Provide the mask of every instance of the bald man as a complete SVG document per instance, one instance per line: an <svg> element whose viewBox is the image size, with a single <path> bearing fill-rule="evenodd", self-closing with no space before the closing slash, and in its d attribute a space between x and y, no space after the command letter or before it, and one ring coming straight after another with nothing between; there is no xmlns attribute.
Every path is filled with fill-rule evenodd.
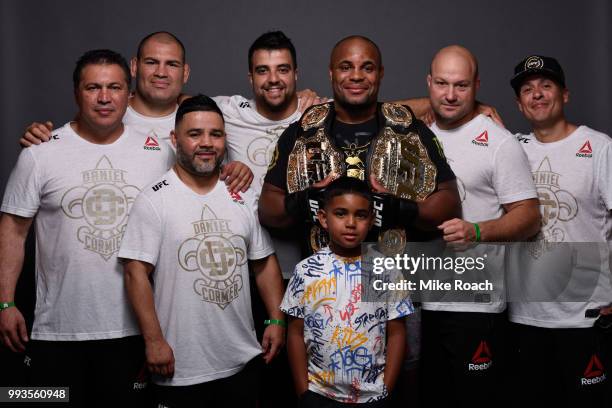
<svg viewBox="0 0 612 408"><path fill-rule="evenodd" d="M463 47L454 45L439 50L433 59L427 81L429 96L435 119L430 128L441 142L450 165L457 177L462 207L462 216L445 221L439 226L446 242L463 245L478 242L500 242L525 240L538 232L540 220L537 197L525 154L512 134L475 110L475 99L480 83L477 60L471 52ZM457 302L458 298L449 294L440 302L423 302L423 322L422 356L423 378L426 386L440 389L441 381L453 391L446 393L424 393L429 399L435 396L461 404L473 403L475 395L490 403L484 396L491 395L502 360L499 338L505 319L503 312L506 307L503 283L504 248L499 247L494 250L482 245L473 247L462 255L477 256L487 253L487 271L493 272L494 289L488 293L472 293L467 301ZM451 373L446 377L441 377L439 373Z"/></svg>
<svg viewBox="0 0 612 408"><path fill-rule="evenodd" d="M422 122L416 119L410 108L398 104L378 103L378 91L384 72L380 50L372 40L359 36L350 36L338 42L331 53L329 72L334 98L333 102L315 106L305 112L301 119L289 127L279 139L273 161L265 179L259 206L260 220L263 225L279 228L302 224L305 218L303 202L309 202L307 197L329 183L334 176L344 174L368 181L374 191L385 194L398 189L399 181L382 180L380 168L389 157L380 157L380 162L376 169L367 168L376 160L376 155L370 159L376 142L382 142L385 128L399 136L414 132L420 136L418 143L431 159L423 165L435 176L423 181L431 191L422 197L400 198L400 194L386 194L385 198L394 197L396 203L384 203L399 208L399 212L383 214L382 225L397 220L403 220L406 227L430 230L458 213L458 197L453 175L435 141L433 135ZM316 251L322 242L314 234L310 235L311 250ZM296 167L304 168L303 172L295 171ZM302 157L308 157L308 161L300 162ZM305 210L317 212L315 207Z"/></svg>

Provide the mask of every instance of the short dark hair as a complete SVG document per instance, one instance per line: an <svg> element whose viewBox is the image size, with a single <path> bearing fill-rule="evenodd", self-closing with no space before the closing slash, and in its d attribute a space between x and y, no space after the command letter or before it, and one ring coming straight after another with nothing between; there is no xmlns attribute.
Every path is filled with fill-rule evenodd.
<svg viewBox="0 0 612 408"><path fill-rule="evenodd" d="M202 94L198 94L198 95L185 99L179 106L177 110L175 122L175 128L185 115L192 112L203 111L208 111L217 113L221 116L223 123L224 120L222 112L216 103L213 99L207 96Z"/></svg>
<svg viewBox="0 0 612 408"><path fill-rule="evenodd" d="M179 45L182 53L182 62L184 63L186 59L186 51L184 45L178 37L171 33L166 31L158 31L150 34L144 37L140 42L138 46L136 55L137 59L140 59L142 55L142 50L148 40L154 37L159 36L164 36L168 37Z"/></svg>
<svg viewBox="0 0 612 408"><path fill-rule="evenodd" d="M369 38L362 35L351 35L346 37L345 37L338 41L334 46L330 55L330 67L332 62L331 60L335 51L339 46L345 42L355 40L360 40L369 44L375 49L378 55L378 63L381 67L383 65L382 58L382 53L378 45L374 41Z"/></svg>
<svg viewBox="0 0 612 408"><path fill-rule="evenodd" d="M249 72L252 72L253 68L252 59L253 55L256 50L279 50L288 49L291 55L294 69L297 69L297 59L295 47L289 38L281 31L271 31L263 34L256 39L250 47L248 53L248 58Z"/></svg>
<svg viewBox="0 0 612 408"><path fill-rule="evenodd" d="M129 67L124 57L120 54L114 51L107 49L98 49L85 52L77 61L73 73L73 85L75 90L78 89L81 79L83 69L88 65L118 65L124 72L126 81L129 89L131 82L131 75Z"/></svg>
<svg viewBox="0 0 612 408"><path fill-rule="evenodd" d="M361 196L367 200L370 205L370 209L372 208L373 200L372 193L369 186L366 182L354 177L345 176L341 176L329 184L325 189L322 199L322 207L326 207L331 200L336 197L347 194L356 194Z"/></svg>

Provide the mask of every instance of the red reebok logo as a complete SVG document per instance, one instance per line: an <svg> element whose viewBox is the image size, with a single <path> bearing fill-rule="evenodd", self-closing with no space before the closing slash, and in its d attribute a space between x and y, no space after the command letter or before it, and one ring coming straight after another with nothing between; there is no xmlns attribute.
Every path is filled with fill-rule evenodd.
<svg viewBox="0 0 612 408"><path fill-rule="evenodd" d="M586 368L582 378L580 379L581 385L591 385L600 383L606 380L606 376L605 371L603 365L599 359L596 354L593 354Z"/></svg>
<svg viewBox="0 0 612 408"><path fill-rule="evenodd" d="M472 140L472 143L476 145L483 146L488 146L488 131L485 130L479 135Z"/></svg>
<svg viewBox="0 0 612 408"><path fill-rule="evenodd" d="M159 146L159 144L156 139L150 136L147 136L147 138L144 144L143 148L146 150L161 150Z"/></svg>
<svg viewBox="0 0 612 408"><path fill-rule="evenodd" d="M577 157L592 157L592 148L589 140L587 140L578 151L576 154Z"/></svg>
<svg viewBox="0 0 612 408"><path fill-rule="evenodd" d="M492 355L489 348L487 342L483 340L480 343L477 349L472 358L472 362L468 364L468 371L479 371L486 370L490 368L492 364Z"/></svg>
<svg viewBox="0 0 612 408"><path fill-rule="evenodd" d="M490 362L492 357L487 343L485 342L487 341L481 341L481 342L475 353L472 358L472 362L478 364L483 363Z"/></svg>
<svg viewBox="0 0 612 408"><path fill-rule="evenodd" d="M158 147L159 145L157 141L153 138L149 136L148 136L145 142L145 146L154 147Z"/></svg>
<svg viewBox="0 0 612 408"><path fill-rule="evenodd" d="M603 366L599 359L598 359L597 355L594 354L591 358L584 373L584 377L586 378L590 378L597 377L602 375L604 371Z"/></svg>
<svg viewBox="0 0 612 408"><path fill-rule="evenodd" d="M230 192L230 196L231 196L233 201L238 203L240 204L244 204L244 200L242 198L239 194L239 193Z"/></svg>

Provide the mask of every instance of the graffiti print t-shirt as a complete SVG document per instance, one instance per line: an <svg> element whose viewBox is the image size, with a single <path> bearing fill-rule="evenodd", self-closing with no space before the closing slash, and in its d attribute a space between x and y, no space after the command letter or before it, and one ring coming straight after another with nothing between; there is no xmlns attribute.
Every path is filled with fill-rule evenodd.
<svg viewBox="0 0 612 408"><path fill-rule="evenodd" d="M53 132L49 142L23 150L9 179L1 208L2 212L29 218L35 216L36 246L36 303L32 339L58 341L112 339L138 334L139 330L125 293L122 267L117 261L117 256L130 209L140 190L166 171L175 158L168 144L161 142L153 149L147 149L145 136L136 133L127 125L121 137L113 143L104 145L90 143L75 133L69 123Z"/></svg>
<svg viewBox="0 0 612 408"><path fill-rule="evenodd" d="M175 372L173 378L153 377L154 382L161 385L181 386L202 383L230 376L241 370L248 361L261 353L261 347L257 342L251 310L249 283L248 260L263 259L274 252L269 238L258 222L254 196L250 189L246 193L230 194L222 181L218 181L213 190L203 195L195 193L178 178L174 170L170 171L144 190L136 200L119 254L121 258L140 260L155 266L153 274L155 307L165 339L173 349L175 360Z"/></svg>
<svg viewBox="0 0 612 408"><path fill-rule="evenodd" d="M288 286L280 309L292 317L304 319L304 337L308 358L308 374L309 390L341 402L352 403L362 403L378 400L388 396L383 380L383 373L385 365L386 322L410 314L415 310L407 297L395 303L362 301L361 259L342 258L333 254L327 246L298 264Z"/></svg>

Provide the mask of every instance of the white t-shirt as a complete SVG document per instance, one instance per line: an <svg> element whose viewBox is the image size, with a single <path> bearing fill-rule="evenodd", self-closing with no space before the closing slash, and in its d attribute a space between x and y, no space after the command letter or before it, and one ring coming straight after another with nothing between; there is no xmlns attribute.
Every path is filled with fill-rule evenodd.
<svg viewBox="0 0 612 408"><path fill-rule="evenodd" d="M170 170L156 182L144 189L135 202L119 255L122 258L139 260L156 266L153 274L155 307L165 339L173 349L175 360L175 375L171 378L153 376L154 383L163 385L180 386L202 383L230 376L241 370L248 361L261 353L261 347L257 342L251 310L248 261L267 257L274 252L268 237L257 221L254 194L250 191L233 195L228 192L224 183L219 181L212 191L204 195L197 194L181 182L174 171Z"/></svg>
<svg viewBox="0 0 612 408"><path fill-rule="evenodd" d="M255 102L237 94L233 96L216 96L212 98L218 105L224 116L228 156L229 161L240 161L250 167L254 175L254 179L251 187L257 199L260 195L266 173L273 156L278 139L284 130L293 122L299 120L301 113L298 109L291 116L279 121L274 121L266 118L257 112ZM124 119L124 123L129 124L148 137L155 138L160 137L171 145L170 138L170 131L174 129L176 111L169 115L158 118L145 116L135 111L132 107L128 106ZM301 260L300 243L285 236L277 236L273 233L272 240L283 275L286 279L290 277L296 264Z"/></svg>
<svg viewBox="0 0 612 408"><path fill-rule="evenodd" d="M119 139L112 144L104 145L90 143L76 134L69 123L53 132L50 142L22 150L17 163L11 174L0 211L28 218L36 216L36 303L32 339L58 341L110 339L139 334L138 328L125 293L122 267L117 261L117 255L131 206L141 189L169 168L174 159L171 149L162 141L154 148L146 145L146 138L134 132L127 126Z"/></svg>
<svg viewBox="0 0 612 408"><path fill-rule="evenodd" d="M290 280L280 309L292 317L304 319L304 339L308 356L308 374L309 390L341 402L354 403L363 403L381 399L388 395L384 383L384 374L386 350L386 321L406 316L415 311L408 297L401 297L392 302L375 302L362 300L362 282L367 285L367 279L362 279L361 258L349 259L338 257L327 246L298 264Z"/></svg>
<svg viewBox="0 0 612 408"><path fill-rule="evenodd" d="M252 186L257 198L259 198L267 170L272 160L276 160L273 156L278 139L285 129L293 122L298 121L301 115L298 109L291 116L279 121L274 121L266 118L256 111L255 102L238 95L232 96L218 96L213 98L218 104L224 115L227 137L227 146L230 160L240 161L248 165L254 173L254 178ZM301 259L300 244L298 240L285 236L277 236L273 231L272 240L284 278L290 278L296 265Z"/></svg>
<svg viewBox="0 0 612 408"><path fill-rule="evenodd" d="M279 121L274 121L266 118L257 112L255 102L238 95L232 96L218 96L213 98L223 112L226 128L228 149L231 160L238 160L248 165L254 173L253 189L259 197L268 167L272 159L278 139L284 130L292 123L300 119L301 113L297 110L291 115Z"/></svg>
<svg viewBox="0 0 612 408"><path fill-rule="evenodd" d="M542 227L534 242L527 243L511 257L513 269L519 271L522 286L527 289L544 287L564 300L571 299L576 301L518 302L512 303L509 308L511 321L538 327L558 328L591 327L595 319L584 317L585 310L611 304L612 292L608 244L612 237L612 139L607 135L593 130L585 126L580 126L566 138L556 142L540 143L533 134L517 135L527 155L540 201L540 210L542 214ZM562 271L546 268L550 259L555 261L566 256L568 268ZM571 268L572 261L576 265Z"/></svg>
<svg viewBox="0 0 612 408"><path fill-rule="evenodd" d="M174 130L176 113L176 109L171 114L161 117L151 117L143 115L135 111L129 104L123 119L123 123L128 125L136 131L156 140L163 140L171 146L170 136L170 132Z"/></svg>
<svg viewBox="0 0 612 408"><path fill-rule="evenodd" d="M501 127L484 115L478 115L466 124L451 130L442 130L434 123L430 128L441 142L447 159L456 176L462 207L462 218L469 222L480 222L500 218L504 213L502 205L537 197L536 191L529 171L527 159L515 137L505 129ZM494 293L486 302L479 303L461 302L449 302L423 303L423 309L430 310L474 312L489 312L494 313L503 311L505 307L505 294L503 270L504 260L504 252L502 247L492 253L487 251L486 267L495 272L493 281ZM481 252L492 246L476 247L471 255L467 253L461 256L483 256Z"/></svg>

